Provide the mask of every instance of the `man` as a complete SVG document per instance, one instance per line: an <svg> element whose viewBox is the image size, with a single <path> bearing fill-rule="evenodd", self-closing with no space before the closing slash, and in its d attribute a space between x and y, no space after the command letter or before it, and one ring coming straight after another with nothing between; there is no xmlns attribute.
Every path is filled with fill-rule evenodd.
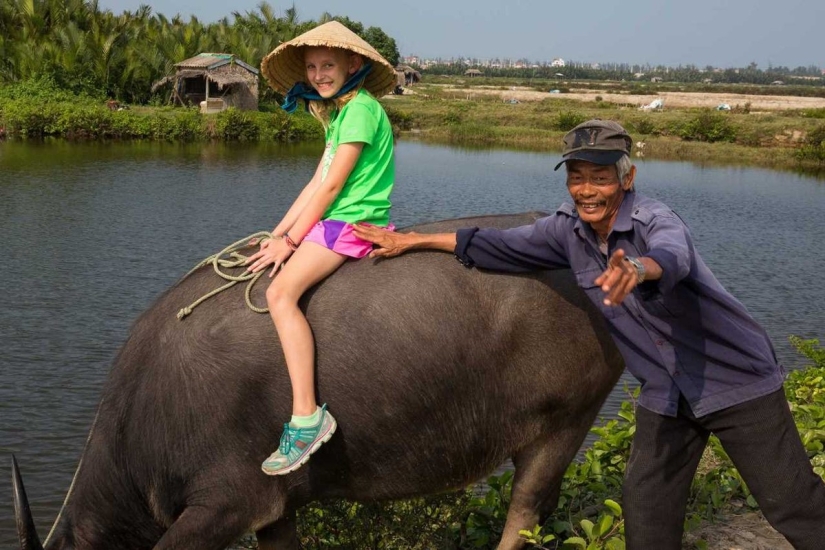
<svg viewBox="0 0 825 550"><path fill-rule="evenodd" d="M642 550L680 549L684 517L690 485L710 433L717 435L772 525L798 549L825 549L825 483L815 474L802 445L782 389L784 374L766 333L735 298L725 290L699 256L688 227L668 206L634 192L635 167L630 160L632 139L618 123L593 119L576 127L564 137L563 164L567 172L567 185L573 204L564 203L556 213L527 226L507 230L468 228L453 234L401 234L359 225L355 234L380 246L371 255L390 257L418 247L452 251L464 266L511 272L570 268L580 286L604 315L629 370L642 383L637 412L637 429L626 471L623 492L627 548Z"/></svg>

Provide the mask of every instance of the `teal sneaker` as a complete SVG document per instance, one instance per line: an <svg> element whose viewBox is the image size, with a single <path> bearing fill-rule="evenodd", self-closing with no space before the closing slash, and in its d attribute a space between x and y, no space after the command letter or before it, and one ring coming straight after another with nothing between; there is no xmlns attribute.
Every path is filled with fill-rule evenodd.
<svg viewBox="0 0 825 550"><path fill-rule="evenodd" d="M326 411L326 403L321 408L321 419L316 426L301 428L292 427L288 422L284 426L284 431L281 437L279 448L266 459L262 465L263 472L269 475L282 475L295 471L308 461L311 454L318 450L322 444L328 441L336 430L337 424L332 415Z"/></svg>

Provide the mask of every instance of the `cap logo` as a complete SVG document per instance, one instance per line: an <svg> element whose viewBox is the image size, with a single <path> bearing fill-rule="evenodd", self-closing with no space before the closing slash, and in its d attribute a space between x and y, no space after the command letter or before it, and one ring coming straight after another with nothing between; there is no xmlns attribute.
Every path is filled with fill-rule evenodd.
<svg viewBox="0 0 825 550"><path fill-rule="evenodd" d="M595 146L598 137L602 130L601 128L581 128L575 132L574 138L571 149L581 148L585 144L590 147Z"/></svg>

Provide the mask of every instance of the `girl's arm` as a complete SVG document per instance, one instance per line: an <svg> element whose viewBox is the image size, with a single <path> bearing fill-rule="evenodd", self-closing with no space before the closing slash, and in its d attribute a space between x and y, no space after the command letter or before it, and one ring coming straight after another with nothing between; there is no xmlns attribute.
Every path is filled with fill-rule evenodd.
<svg viewBox="0 0 825 550"><path fill-rule="evenodd" d="M344 186L357 161L364 146L363 142L340 143L334 157L324 181L318 185L314 192L308 200L295 221L289 229L290 238L296 243L300 243L313 226L318 222Z"/></svg>
<svg viewBox="0 0 825 550"><path fill-rule="evenodd" d="M324 160L323 155L312 178L297 197L285 215L272 232L276 236L280 237L290 229L317 189L320 183Z"/></svg>
<svg viewBox="0 0 825 550"><path fill-rule="evenodd" d="M318 222L323 214L340 192L359 157L365 143L359 142L340 144L324 181L320 183L320 173L318 172L300 195L274 233L279 236L278 230L285 227L284 234L288 231L291 241L297 244L300 243L313 226ZM293 251L286 239L270 239L262 243L260 250L248 258L245 264L250 272L257 272L274 263L270 276L274 276L281 264L287 260ZM285 223L295 210L295 222L289 226ZM313 182L318 180L313 191ZM302 209L297 207L303 203Z"/></svg>

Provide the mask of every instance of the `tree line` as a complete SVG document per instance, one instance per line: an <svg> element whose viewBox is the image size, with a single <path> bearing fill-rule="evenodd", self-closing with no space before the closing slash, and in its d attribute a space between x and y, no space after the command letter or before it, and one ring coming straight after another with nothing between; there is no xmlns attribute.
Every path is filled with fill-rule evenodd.
<svg viewBox="0 0 825 550"><path fill-rule="evenodd" d="M754 62L743 68L718 69L713 67L700 68L692 65L672 67L662 66L619 64L607 64L595 65L587 63L569 62L563 67L554 67L546 65L519 67L490 67L472 63L445 63L430 64L421 70L423 74L444 75L462 75L468 68L476 68L482 70L485 76L519 78L523 79L536 78L550 79L563 77L568 80L648 80L655 78L665 82L747 84L768 85L777 81L788 83L818 86L825 86L825 80L820 69L815 66L791 68L780 66L760 70Z"/></svg>
<svg viewBox="0 0 825 550"><path fill-rule="evenodd" d="M280 44L322 23L337 20L370 42L391 64L398 64L399 54L395 40L378 27L367 27L346 17L324 13L316 20L300 21L294 5L278 16L270 4L262 1L255 10L242 14L236 11L214 23L205 24L193 15L186 21L179 15L169 18L161 14L154 14L149 6L143 5L133 12L126 11L118 15L100 8L97 0L4 0L0 5L0 86L38 79L50 79L61 89L93 97L110 98L131 103L144 103L151 99L151 84L174 71L174 64L203 52L230 53L254 67L259 67L263 57ZM267 86L260 86L263 96L271 93Z"/></svg>

